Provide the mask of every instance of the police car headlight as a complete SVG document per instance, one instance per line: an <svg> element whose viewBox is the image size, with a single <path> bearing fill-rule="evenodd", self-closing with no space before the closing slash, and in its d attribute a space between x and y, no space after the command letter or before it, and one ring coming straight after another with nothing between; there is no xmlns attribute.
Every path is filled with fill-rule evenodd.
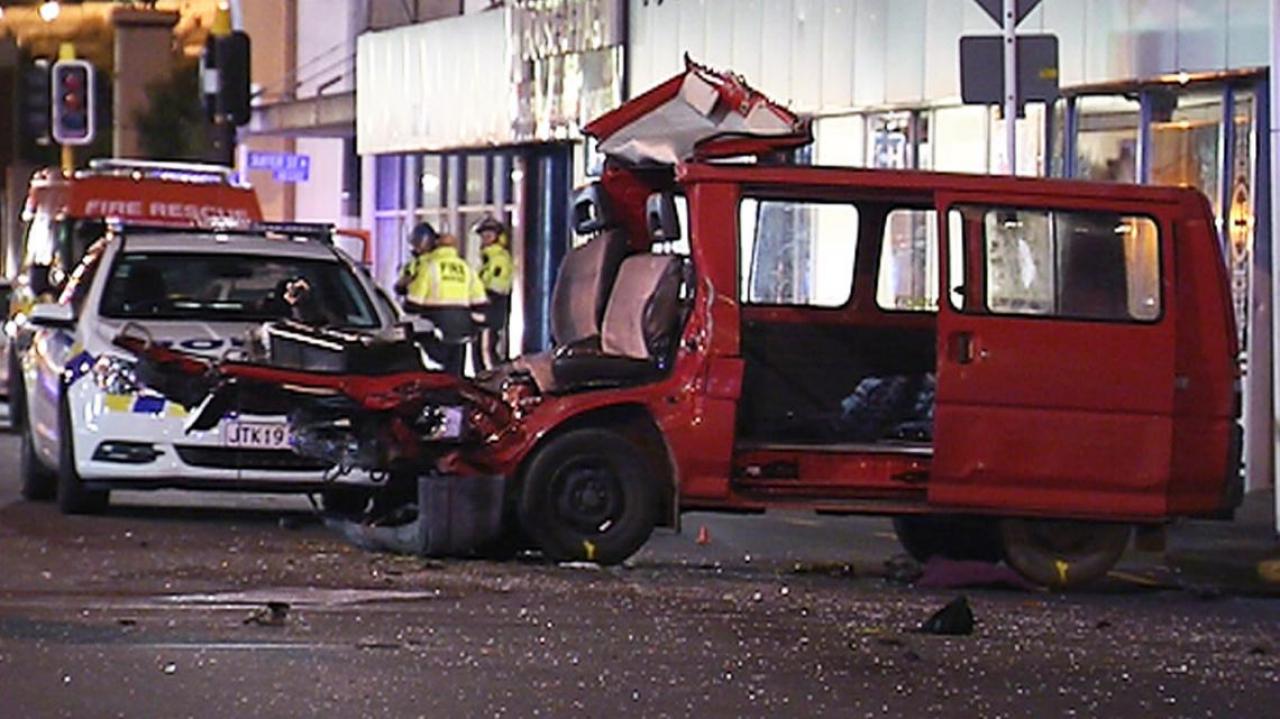
<svg viewBox="0 0 1280 719"><path fill-rule="evenodd" d="M93 367L93 373L96 384L100 389L109 394L130 394L136 391L140 386L137 378L135 362L123 358L110 356L102 356L95 363Z"/></svg>
<svg viewBox="0 0 1280 719"><path fill-rule="evenodd" d="M463 408L456 406L444 406L426 405L417 420L417 427L423 439L429 441L458 439L462 436L464 427Z"/></svg>

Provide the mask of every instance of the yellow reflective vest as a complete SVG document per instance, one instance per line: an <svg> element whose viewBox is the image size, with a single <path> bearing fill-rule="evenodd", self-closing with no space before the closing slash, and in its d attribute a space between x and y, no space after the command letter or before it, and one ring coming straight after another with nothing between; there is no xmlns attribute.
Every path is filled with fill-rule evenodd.
<svg viewBox="0 0 1280 719"><path fill-rule="evenodd" d="M487 298L483 285L466 261L461 258L454 247L441 247L431 252L422 254L414 263L413 278L409 285L406 298L408 302L427 307L467 307L487 303Z"/></svg>
<svg viewBox="0 0 1280 719"><path fill-rule="evenodd" d="M485 289L492 293L507 295L511 293L513 282L513 263L510 251L500 243L495 242L482 248L482 265L479 273L479 277Z"/></svg>

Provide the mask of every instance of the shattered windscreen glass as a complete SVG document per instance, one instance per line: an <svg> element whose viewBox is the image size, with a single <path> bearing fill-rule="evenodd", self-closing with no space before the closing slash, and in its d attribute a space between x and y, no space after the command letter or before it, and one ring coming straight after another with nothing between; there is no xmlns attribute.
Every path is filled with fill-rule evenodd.
<svg viewBox="0 0 1280 719"><path fill-rule="evenodd" d="M318 324L356 328L373 328L379 325L373 304L349 268L336 261L257 255L165 253L124 253L114 264L103 295L100 314L111 319L198 319L214 321L259 321L289 319Z"/></svg>

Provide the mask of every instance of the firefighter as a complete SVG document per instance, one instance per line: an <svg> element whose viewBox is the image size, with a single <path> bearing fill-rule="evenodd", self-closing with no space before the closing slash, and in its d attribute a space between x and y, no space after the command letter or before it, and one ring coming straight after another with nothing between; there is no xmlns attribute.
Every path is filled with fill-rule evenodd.
<svg viewBox="0 0 1280 719"><path fill-rule="evenodd" d="M428 353L441 362L447 372L462 376L466 345L473 338L477 324L483 324L487 298L482 284L468 263L459 256L457 239L452 234L438 234L434 240L416 260L410 281L407 283L405 304L407 311L425 317L441 332L441 340L428 349Z"/></svg>
<svg viewBox="0 0 1280 719"><path fill-rule="evenodd" d="M488 306L486 314L487 320L480 332L480 347L474 357L476 372L494 369L505 355L506 333L514 275L512 256L507 246L508 240L504 225L491 216L487 216L474 227L481 240L482 264L478 274L487 296Z"/></svg>
<svg viewBox="0 0 1280 719"><path fill-rule="evenodd" d="M436 243L439 235L432 225L427 222L420 222L413 229L408 239L411 252L411 256L401 268L401 272L394 286L395 293L400 297L404 297L419 268L418 261L429 252L431 247Z"/></svg>

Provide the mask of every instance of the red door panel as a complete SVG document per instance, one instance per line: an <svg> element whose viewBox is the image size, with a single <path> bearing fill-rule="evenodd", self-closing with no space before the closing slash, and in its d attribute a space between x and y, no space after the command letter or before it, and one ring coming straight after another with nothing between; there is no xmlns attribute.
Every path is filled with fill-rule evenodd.
<svg viewBox="0 0 1280 719"><path fill-rule="evenodd" d="M1146 322L1064 318L1053 315L997 314L987 309L987 231L981 220L953 224L965 228L964 277L943 278L945 298L950 287L964 284L966 311L957 310L944 299L939 311L938 368L933 464L928 493L930 502L978 511L1094 517L1156 516L1165 513L1173 428L1175 315L1170 252L1161 252L1160 316ZM939 206L943 238L950 228L946 212L952 202L1018 207L1016 198L943 197ZM947 238L942 243L945 268L960 245ZM1055 251L1045 263L1060 272L1067 261ZM1169 242L1168 223L1155 218L1161 244ZM1039 207L1040 201L1021 203L1022 207Z"/></svg>

